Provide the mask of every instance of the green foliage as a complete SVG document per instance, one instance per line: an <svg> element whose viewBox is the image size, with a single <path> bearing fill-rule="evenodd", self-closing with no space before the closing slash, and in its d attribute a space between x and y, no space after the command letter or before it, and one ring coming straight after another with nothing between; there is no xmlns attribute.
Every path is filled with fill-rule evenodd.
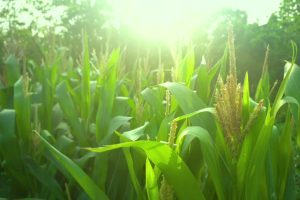
<svg viewBox="0 0 300 200"><path fill-rule="evenodd" d="M144 151L147 156L161 171L166 177L168 181L174 188L175 192L178 196L179 199L202 199L204 198L201 192L198 187L198 183L191 173L186 165L177 154L173 151L167 145L152 141L139 141L135 142L127 142L108 146L104 147L88 149L95 152L103 152L123 147L131 147L140 148ZM177 175L180 174L180 176Z"/></svg>
<svg viewBox="0 0 300 200"><path fill-rule="evenodd" d="M86 192L92 200L93 199L99 199L97 198L104 199L108 199L108 198L97 186L89 177L89 176L82 171L80 167L75 164L75 163L58 151L52 146L44 139L41 136L40 138L42 142L46 147L46 148L50 153L53 157L55 159L59 161L58 163L69 172L80 185Z"/></svg>
<svg viewBox="0 0 300 200"><path fill-rule="evenodd" d="M273 16L267 25L248 24L245 12L228 10L220 14L225 22L231 21L235 28L237 53L237 82L230 82L233 72L229 69L228 60L232 59L232 48L226 47L225 23L217 26L213 33L214 39L206 52L197 53L199 47L191 46L150 55L150 59L143 57L145 52L131 54L135 49L126 50L109 47L114 41L98 49L101 20L97 22L97 7L105 6L103 2L83 1L77 4L71 1L58 1L55 3L69 6L67 21L77 14L81 16L73 25L66 25L70 34L63 39L49 33L51 40L42 42L15 28L15 42L23 46L27 54L29 48L40 52L30 56L12 47L14 43L5 34L6 47L10 47L3 57L1 65L0 106L0 196L11 199L22 198L63 199L156 199L167 197L177 199L293 199L296 195L298 176L295 158L300 144L300 98L298 90L300 81L299 67L295 64L297 53L294 43L291 52L288 42L298 25L290 26L283 30L282 24L298 19L296 10L292 10L292 20L286 14L295 1L284 1L278 14ZM226 119L220 118L216 105L225 105ZM266 55L262 70L259 63L263 63L265 43L270 43L270 53ZM289 56L292 51L291 63L287 62L284 75L281 60ZM238 124L234 133L228 132L225 125ZM198 65L199 57L205 54L207 62ZM275 78L280 79L278 89L272 85ZM221 90L228 96L216 98ZM30 38L28 43L17 42ZM241 112L231 109L226 108L240 108ZM243 86L237 85L243 78ZM59 48L69 42L66 48ZM231 119L241 119L238 123ZM243 96L230 93L234 91ZM85 31L80 30L86 24ZM95 33L93 27L98 27Z"/></svg>
<svg viewBox="0 0 300 200"><path fill-rule="evenodd" d="M75 73L73 69L65 69L61 75L52 75L58 71L58 63L63 62L63 57L56 65L39 68L34 63L27 67L28 72L13 81L13 97L8 97L9 93L3 93L2 102L13 101L12 108L1 110L0 115L1 146L0 156L4 172L0 177L9 187L1 192L1 196L18 198L29 197L53 199L77 198L104 199L154 199L174 196L179 199L253 199L292 198L296 194L293 179L295 172L293 165L294 131L299 139L299 109L299 97L295 89L299 78L298 67L292 62L287 70L273 102L269 96L267 70L263 72L256 90L256 102L251 99L250 82L246 73L243 85L243 95L241 101L241 122L237 143L233 143L228 140L228 133L222 125L231 121L223 122L214 108L218 100L214 97L219 89L218 78L225 77L227 52L216 65L211 68L203 64L198 67L184 59L184 67L189 69L191 74L180 78L181 83L168 81L159 84L153 79L152 87L147 80L137 82L143 90L135 90L130 81L133 77L128 75L122 80L122 55L119 49L114 50L101 65L91 59L87 44L87 37L85 36L82 67ZM156 76L152 73L144 71L146 77ZM192 58L193 53L189 52L186 58ZM279 118L282 114L286 115L285 119ZM8 149L12 146L16 147L13 151ZM3 109L9 104L2 103ZM12 88L8 83L4 88ZM28 189L28 183L34 187Z"/></svg>

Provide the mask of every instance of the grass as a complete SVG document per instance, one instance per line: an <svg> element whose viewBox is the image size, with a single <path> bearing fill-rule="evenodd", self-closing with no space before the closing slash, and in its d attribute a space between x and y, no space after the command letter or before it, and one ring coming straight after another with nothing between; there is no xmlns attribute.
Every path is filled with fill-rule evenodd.
<svg viewBox="0 0 300 200"><path fill-rule="evenodd" d="M267 69L268 50L259 83L255 91L249 91L248 73L240 84L236 76L235 53L233 35L229 33L228 45L222 58L214 66L196 65L194 51L190 48L185 56L173 54L175 66L171 70L160 67L152 70L145 67L138 60L136 70L125 72L123 52L120 48L113 50L109 56L90 57L86 33L83 38L83 56L77 68L69 68L64 64L69 62L67 57L57 55L57 59L40 66L31 61L21 70L15 57L9 56L1 75L2 84L0 90L0 197L11 198L76 199L237 199L294 199L297 193L295 158L300 139L299 105L300 97L297 91L300 81L299 67L295 63L295 55L291 62L286 65L287 71L273 100L270 96L271 90ZM297 49L293 43L294 55ZM255 93L255 97L251 98L250 93Z"/></svg>

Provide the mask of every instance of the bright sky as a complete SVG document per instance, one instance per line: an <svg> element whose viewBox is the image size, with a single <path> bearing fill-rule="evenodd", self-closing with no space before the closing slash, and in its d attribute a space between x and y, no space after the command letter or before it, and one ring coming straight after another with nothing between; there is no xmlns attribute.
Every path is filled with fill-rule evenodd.
<svg viewBox="0 0 300 200"><path fill-rule="evenodd" d="M230 0L226 1L222 1L225 7L227 3L227 6L238 8L247 12L248 16L248 20L250 23L253 22L257 22L257 21L261 24L263 24L267 22L271 14L279 9L279 6L281 2L281 0L246 0L248 1L242 0ZM215 2L221 2L221 0L215 0Z"/></svg>
<svg viewBox="0 0 300 200"><path fill-rule="evenodd" d="M223 8L227 7L246 11L248 15L248 23L258 22L260 24L265 24L272 13L278 10L281 0L201 0L108 0L114 8L116 16L118 17L121 23L126 25L132 30L136 32L143 37L150 39L160 39L164 40L183 35L185 35L192 32L194 27L207 19L210 15Z"/></svg>
<svg viewBox="0 0 300 200"><path fill-rule="evenodd" d="M116 22L126 26L137 34L146 39L163 40L161 41L171 40L174 38L183 37L181 36L188 37L199 24L203 24L213 14L224 7L243 10L247 12L248 16L248 23L258 22L260 24L266 23L271 14L278 10L281 0L107 0L112 6L117 19ZM48 11L45 14L38 10L26 0L15 0L10 3L14 9L9 10L13 14L18 12L17 19L21 22L23 22L25 27L29 25L34 20L39 28L47 27L52 25L58 29L57 32L61 31L62 26L60 18L64 14L65 7L57 6L49 6L53 0L45 0L44 4L49 7ZM8 21L4 18L0 18L1 29L8 29ZM0 1L0 13L7 5L7 1ZM45 18L51 18L51 22L46 20Z"/></svg>

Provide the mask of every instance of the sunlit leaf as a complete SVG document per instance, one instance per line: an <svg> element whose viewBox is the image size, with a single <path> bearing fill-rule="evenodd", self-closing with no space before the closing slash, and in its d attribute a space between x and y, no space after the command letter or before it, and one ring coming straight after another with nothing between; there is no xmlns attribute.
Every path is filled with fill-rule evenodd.
<svg viewBox="0 0 300 200"><path fill-rule="evenodd" d="M104 152L120 148L129 147L139 148L145 151L147 156L161 171L165 176L167 180L173 187L176 194L178 198L183 200L186 199L205 199L202 193L200 190L199 185L186 165L182 160L170 147L165 144L160 143L151 141L137 141L133 142L129 142L111 145L103 147L93 148L88 148L88 150L96 152Z"/></svg>

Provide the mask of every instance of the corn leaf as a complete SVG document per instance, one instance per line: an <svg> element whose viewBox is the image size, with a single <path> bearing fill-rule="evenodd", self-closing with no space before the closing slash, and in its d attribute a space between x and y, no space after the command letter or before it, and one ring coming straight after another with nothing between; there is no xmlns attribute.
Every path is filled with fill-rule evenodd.
<svg viewBox="0 0 300 200"><path fill-rule="evenodd" d="M155 200L159 199L159 192L157 183L157 179L155 175L154 169L153 169L151 164L148 158L146 160L146 185L147 195L149 200Z"/></svg>
<svg viewBox="0 0 300 200"><path fill-rule="evenodd" d="M182 160L170 147L165 144L160 143L151 141L137 141L133 142L127 142L118 144L110 145L104 147L92 148L87 148L87 150L98 152L104 152L120 148L128 147L132 147L141 149L145 152L147 156L161 171L165 176L169 184L173 186L175 192L178 198L183 200L186 199L194 200L199 199L204 199L204 197L195 178L190 171L186 165Z"/></svg>
<svg viewBox="0 0 300 200"><path fill-rule="evenodd" d="M72 129L72 133L73 133L76 140L79 144L83 146L87 145L86 137L84 135L84 129L78 118L78 117L75 106L69 93L67 87L67 83L64 81L58 85L56 90L57 100L63 112L66 119L70 124Z"/></svg>
<svg viewBox="0 0 300 200"><path fill-rule="evenodd" d="M13 86L15 83L19 78L21 74L20 70L20 66L17 58L13 55L9 55L7 59L5 60L4 64L4 73L6 78L7 84L7 86Z"/></svg>
<svg viewBox="0 0 300 200"><path fill-rule="evenodd" d="M108 133L109 123L112 117L112 113L113 107L115 100L115 92L117 84L117 71L120 59L120 50L118 49L112 52L109 59L104 77L103 78L100 82L102 84L100 97L99 101L99 105L96 116L96 137L98 144Z"/></svg>
<svg viewBox="0 0 300 200"><path fill-rule="evenodd" d="M25 145L29 145L29 141L30 141L32 136L31 123L31 108L30 97L25 90L26 90L25 85L26 84L23 76L15 83L14 90L14 106L16 113L16 119L18 130L18 134L20 137L25 143Z"/></svg>
<svg viewBox="0 0 300 200"><path fill-rule="evenodd" d="M95 200L99 199L108 200L108 198L106 195L93 181L83 170L70 159L56 149L42 137L40 135L40 138L42 142L53 157L53 158L57 160L60 165L68 171L71 175L84 190L88 195L91 199ZM48 131L43 131L46 132Z"/></svg>
<svg viewBox="0 0 300 200"><path fill-rule="evenodd" d="M22 159L15 128L16 115L14 110L7 109L0 111L0 152L3 159L5 160L7 167L8 172L11 173L14 178L24 187L28 189L27 181L22 164Z"/></svg>
<svg viewBox="0 0 300 200"><path fill-rule="evenodd" d="M90 112L91 97L90 90L90 61L89 57L88 38L86 31L83 38L84 53L83 58L82 74L82 78L81 85L82 85L81 92L81 116L84 120L88 120L88 119Z"/></svg>
<svg viewBox="0 0 300 200"><path fill-rule="evenodd" d="M167 82L160 85L168 89L172 94L178 103L180 107L185 114L188 114L206 107L205 103L191 90L185 86L181 84L172 82ZM213 120L211 115L207 113L201 113L190 118L191 121L194 126L200 126L205 128L208 130L213 130L215 125L209 122L213 121Z"/></svg>
<svg viewBox="0 0 300 200"><path fill-rule="evenodd" d="M181 132L177 139L176 143L178 148L180 149L183 142L186 136L192 137L188 140L191 142L192 140L191 138L197 138L199 141L201 145L202 154L207 165L208 166L209 174L212 177L213 181L218 197L218 199L225 199L225 193L224 186L223 188L224 183L222 180L222 175L220 167L220 165L218 162L218 154L215 147L214 146L213 141L209 133L204 129L200 127L194 126L190 126L192 127L188 127Z"/></svg>

